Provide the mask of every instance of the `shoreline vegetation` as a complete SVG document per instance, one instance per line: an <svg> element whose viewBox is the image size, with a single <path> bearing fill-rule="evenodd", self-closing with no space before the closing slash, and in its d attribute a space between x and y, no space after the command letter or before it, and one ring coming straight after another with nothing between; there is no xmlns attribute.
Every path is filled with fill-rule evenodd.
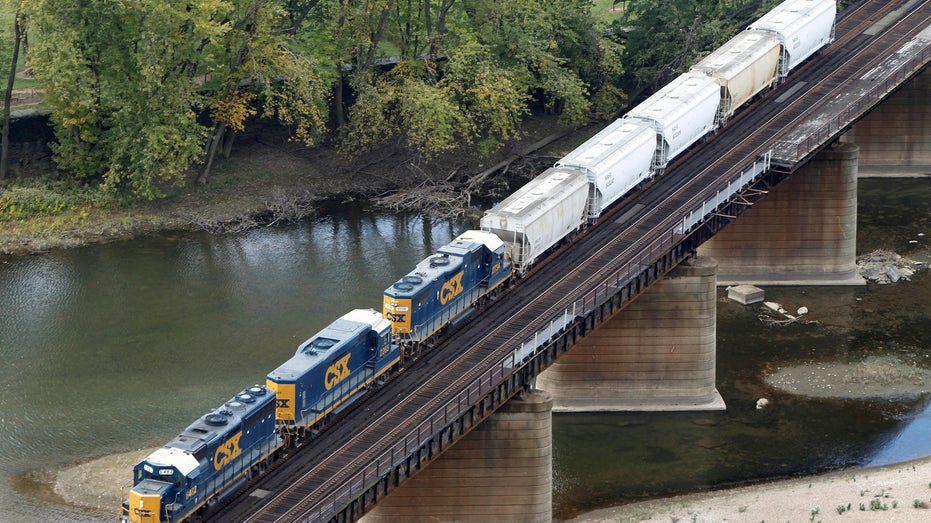
<svg viewBox="0 0 931 523"><path fill-rule="evenodd" d="M505 195L509 184L523 182L544 169L540 167L585 140L576 133L595 132L558 125L555 117L539 116L528 120L524 139L514 141L492 158L479 160L467 154L451 155L429 164L412 159L401 150L387 147L363 159L351 159L327 147L310 148L290 140L285 130L279 129L239 137L230 157L217 165L209 183L204 186L193 184L175 190L168 197L153 201L136 200L122 205L115 203L97 205L90 201L53 213L31 215L19 220L0 220L0 254L14 255L33 254L156 233L181 230L204 230L215 233L227 233L305 219L319 213L321 204L328 201L364 205L372 203L398 211L411 210L455 218L471 211L471 200ZM41 179L42 173L17 181L27 187L30 179Z"/></svg>

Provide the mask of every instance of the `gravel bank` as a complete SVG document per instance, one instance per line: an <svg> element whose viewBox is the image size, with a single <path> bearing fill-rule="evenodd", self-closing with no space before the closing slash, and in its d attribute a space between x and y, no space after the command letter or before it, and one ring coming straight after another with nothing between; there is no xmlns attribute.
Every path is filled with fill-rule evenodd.
<svg viewBox="0 0 931 523"><path fill-rule="evenodd" d="M705 493L694 494L633 504L597 511L572 519L568 523L635 522L684 522L705 523L736 522L787 522L906 523L931 521L931 458L913 462L876 468L840 472Z"/></svg>

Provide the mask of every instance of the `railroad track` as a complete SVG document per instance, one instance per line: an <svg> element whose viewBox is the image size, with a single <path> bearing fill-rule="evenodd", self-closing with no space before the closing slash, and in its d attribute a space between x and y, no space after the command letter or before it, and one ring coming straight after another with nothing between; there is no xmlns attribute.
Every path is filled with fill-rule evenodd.
<svg viewBox="0 0 931 523"><path fill-rule="evenodd" d="M380 452L382 447L401 436L487 368L501 359L515 344L574 297L587 292L620 262L650 242L651 233L667 224L670 215L683 209L705 188L728 175L728 167L751 160L770 144L777 133L763 129L763 122L777 121L779 130L788 128L814 101L829 95L838 86L826 81L823 89L814 84L806 91L798 87L798 104L761 103L741 112L711 142L670 167L662 178L603 216L598 225L536 267L525 279L459 330L447 342L405 370L377 393L360 402L342 421L280 465L274 474L267 475L212 519L254 521L298 521L315 503ZM795 73L782 89L768 95L767 100L798 85L807 86L819 79L822 63L839 63L854 70L850 58L874 40L859 34L874 21L901 5L877 1L860 3L837 21L837 43ZM927 10L927 1L915 4L915 12ZM640 205L640 212L621 214Z"/></svg>

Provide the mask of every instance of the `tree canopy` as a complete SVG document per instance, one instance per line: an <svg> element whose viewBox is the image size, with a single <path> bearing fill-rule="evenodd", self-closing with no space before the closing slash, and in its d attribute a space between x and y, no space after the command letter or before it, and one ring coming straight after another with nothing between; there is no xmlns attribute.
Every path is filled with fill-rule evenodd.
<svg viewBox="0 0 931 523"><path fill-rule="evenodd" d="M534 108L555 113L568 123L616 116L625 97L621 81L635 77L639 83L680 67L712 37L727 32L730 22L717 22L749 2L680 0L658 3L645 0L628 0L622 26L636 25L638 31L603 27L594 16L592 0L211 0L55 0L23 2L23 18L29 41L28 64L44 85L57 140L52 149L59 169L76 177L100 183L106 189L156 199L172 186L205 179L215 156L229 150L232 136L250 125L256 115L277 119L294 130L294 138L312 146L326 135L347 152L361 153L385 143L398 144L427 159L467 144L488 155L521 133L522 119Z"/></svg>
<svg viewBox="0 0 931 523"><path fill-rule="evenodd" d="M53 150L59 167L81 178L100 178L105 188L126 189L147 198L161 196L163 186L182 183L191 167L203 159L212 125L203 123L200 117L207 111L213 121L236 129L256 110L249 105L258 93L264 96L265 107L287 123L297 123L299 136L309 141L323 129L325 92L313 67L298 55L288 53L284 41L277 33L283 12L275 4L258 0L143 0L128 3L117 0L79 1L38 0L29 4L27 13L31 47L29 64L44 84L56 136Z"/></svg>
<svg viewBox="0 0 931 523"><path fill-rule="evenodd" d="M629 74L628 87L662 85L681 73L707 53L721 45L765 11L777 4L778 0L676 0L664 2L657 2L650 0L627 0L625 15L616 25L616 32L627 36L623 59Z"/></svg>

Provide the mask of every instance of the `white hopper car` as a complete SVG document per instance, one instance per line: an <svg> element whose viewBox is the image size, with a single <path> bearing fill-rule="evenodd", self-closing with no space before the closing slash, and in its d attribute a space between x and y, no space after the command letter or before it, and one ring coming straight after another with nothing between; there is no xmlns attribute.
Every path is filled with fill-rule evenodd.
<svg viewBox="0 0 931 523"><path fill-rule="evenodd" d="M660 174L669 161L710 132L716 130L717 114L720 98L720 86L714 79L705 74L689 72L681 75L627 113L626 119L639 119L651 122L657 134L653 168L656 173Z"/></svg>
<svg viewBox="0 0 931 523"><path fill-rule="evenodd" d="M575 169L550 168L484 214L480 222L481 230L496 234L505 244L516 272L522 275L545 252L562 240L585 225L587 204L589 197L589 182L585 174Z"/></svg>
<svg viewBox="0 0 931 523"><path fill-rule="evenodd" d="M618 119L560 160L555 165L559 168L575 168L586 174L590 186L588 218L593 221L599 217L602 211L633 189L644 180L652 176L651 166L656 144L656 134L652 125L648 122L624 119Z"/></svg>
<svg viewBox="0 0 931 523"><path fill-rule="evenodd" d="M760 92L776 83L781 53L781 43L774 35L757 31L743 31L693 66L691 71L705 74L712 78L720 85L721 93L718 111L718 125L723 126L738 109Z"/></svg>
<svg viewBox="0 0 931 523"><path fill-rule="evenodd" d="M729 119L755 96L784 77L807 58L833 41L836 10L836 0L786 0L695 66L567 155L546 171L487 212L481 220L481 229L495 233L506 243L517 274L523 274L549 249L599 217L603 211L645 180L662 173L668 162ZM643 167L649 156L651 165Z"/></svg>
<svg viewBox="0 0 931 523"><path fill-rule="evenodd" d="M779 68L779 74L782 79L803 61L833 41L836 15L836 0L787 0L750 25L748 30L773 33L782 43L782 56Z"/></svg>

